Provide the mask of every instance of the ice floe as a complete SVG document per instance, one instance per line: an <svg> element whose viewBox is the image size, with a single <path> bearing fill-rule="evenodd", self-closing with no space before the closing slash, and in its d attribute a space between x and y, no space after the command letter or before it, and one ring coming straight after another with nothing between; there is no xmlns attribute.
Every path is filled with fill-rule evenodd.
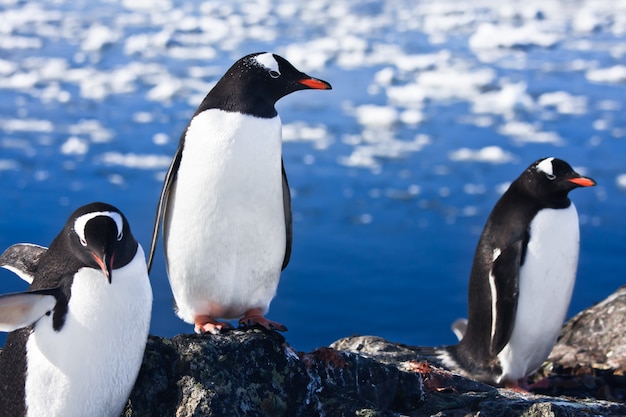
<svg viewBox="0 0 626 417"><path fill-rule="evenodd" d="M503 164L514 160L514 156L510 153L497 146L488 146L477 150L475 150L468 148L463 148L450 152L448 156L453 161L463 161L480 162L498 164Z"/></svg>
<svg viewBox="0 0 626 417"><path fill-rule="evenodd" d="M626 83L626 65L616 65L611 67L595 69L587 71L586 76L589 81L600 83Z"/></svg>
<svg viewBox="0 0 626 417"><path fill-rule="evenodd" d="M161 169L169 167L171 160L171 156L157 155L141 155L132 153L124 154L117 152L106 152L101 157L101 162L106 165L110 165L121 166L129 168L153 170L156 169Z"/></svg>

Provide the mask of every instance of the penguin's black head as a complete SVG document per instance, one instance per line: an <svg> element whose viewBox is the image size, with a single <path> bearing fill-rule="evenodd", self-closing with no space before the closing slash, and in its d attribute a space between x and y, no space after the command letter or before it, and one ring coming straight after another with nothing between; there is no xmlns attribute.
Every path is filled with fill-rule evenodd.
<svg viewBox="0 0 626 417"><path fill-rule="evenodd" d="M312 77L298 70L285 59L275 54L263 52L248 55L238 60L226 73L206 97L196 113L212 108L243 113L258 117L271 118L276 116L275 103L281 98L295 91L306 89L313 89L328 90L332 88L330 84L325 81Z"/></svg>
<svg viewBox="0 0 626 417"><path fill-rule="evenodd" d="M568 193L572 190L579 187L587 187L596 185L595 180L579 175L566 161L552 157L543 158L531 164L518 180L527 193L533 196L549 207L557 208L569 206Z"/></svg>
<svg viewBox="0 0 626 417"><path fill-rule="evenodd" d="M71 252L86 265L101 270L110 284L112 269L124 266L135 256L138 245L131 233L129 225L124 215L114 206L104 203L93 203L81 207L74 212L67 221L66 228L70 241Z"/></svg>

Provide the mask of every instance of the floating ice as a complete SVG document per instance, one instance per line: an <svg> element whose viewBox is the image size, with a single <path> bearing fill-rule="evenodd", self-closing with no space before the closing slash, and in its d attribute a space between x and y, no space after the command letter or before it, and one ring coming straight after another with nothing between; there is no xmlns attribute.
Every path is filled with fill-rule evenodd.
<svg viewBox="0 0 626 417"><path fill-rule="evenodd" d="M622 65L616 65L616 66L605 68L589 70L586 74L586 78L590 81L600 83L626 83L626 66Z"/></svg>
<svg viewBox="0 0 626 417"><path fill-rule="evenodd" d="M357 107L355 111L358 123L364 126L375 127L387 127L392 125L398 121L398 113L395 107L371 105L368 104Z"/></svg>
<svg viewBox="0 0 626 417"><path fill-rule="evenodd" d="M98 23L96 23L87 30L85 38L81 45L81 50L88 52L96 52L101 50L106 46L114 44L119 38L119 34L110 28Z"/></svg>
<svg viewBox="0 0 626 417"><path fill-rule="evenodd" d="M493 82L495 78L495 73L493 69L488 68L472 71L468 71L463 69L449 68L437 70L423 72L418 75L417 81L425 96L437 100L462 99L468 100L481 94L481 89Z"/></svg>
<svg viewBox="0 0 626 417"><path fill-rule="evenodd" d="M155 169L161 169L169 167L172 157L159 155L141 155L132 153L124 154L117 152L106 152L101 157L101 161L106 165L115 165L129 168L150 170Z"/></svg>
<svg viewBox="0 0 626 417"><path fill-rule="evenodd" d="M541 131L537 125L519 121L509 121L498 128L498 132L504 135L513 137L516 142L521 143L550 143L556 145L561 145L564 141L559 135L553 132L547 132Z"/></svg>
<svg viewBox="0 0 626 417"><path fill-rule="evenodd" d="M55 129L53 123L47 120L25 119L0 119L0 129L9 132L19 131L20 132L51 132Z"/></svg>
<svg viewBox="0 0 626 417"><path fill-rule="evenodd" d="M471 49L477 51L485 49L510 48L519 48L532 46L545 47L550 47L560 40L559 34L544 31L544 27L534 22L532 22L525 25L517 27L507 24L502 24L498 25L491 23L482 23L470 38L469 43Z"/></svg>
<svg viewBox="0 0 626 417"><path fill-rule="evenodd" d="M587 113L587 98L584 96L574 96L565 91L559 91L555 92L545 93L539 96L537 102L540 106L547 107L554 107L558 113L565 114L577 114L579 115Z"/></svg>
<svg viewBox="0 0 626 417"><path fill-rule="evenodd" d="M282 129L282 137L284 142L288 142L305 141L314 143L314 147L320 150L327 149L332 142L332 137L324 125L320 124L316 125L312 125L302 122L294 122L296 123L283 124Z"/></svg>
<svg viewBox="0 0 626 417"><path fill-rule="evenodd" d="M513 160L514 156L510 153L497 146L488 146L478 150L474 150L467 148L461 148L448 154L449 158L453 161L464 161L483 162L497 164L507 163Z"/></svg>
<svg viewBox="0 0 626 417"><path fill-rule="evenodd" d="M61 149L61 153L67 155L83 155L87 153L89 149L89 145L87 141L74 136L68 138L66 142L62 144Z"/></svg>
<svg viewBox="0 0 626 417"><path fill-rule="evenodd" d="M526 84L522 82L513 84L504 84L500 90L488 92L473 98L472 103L472 112L477 113L490 113L503 115L507 119L513 118L517 112L529 112L534 110L535 104L531 96L526 93Z"/></svg>
<svg viewBox="0 0 626 417"><path fill-rule="evenodd" d="M15 170L19 169L19 164L15 161L14 160L0 159L0 171Z"/></svg>
<svg viewBox="0 0 626 417"><path fill-rule="evenodd" d="M75 124L69 126L68 131L73 135L79 136L88 135L92 143L105 143L111 141L114 137L114 132L111 130L104 127L100 121L91 119L87 120L84 119Z"/></svg>

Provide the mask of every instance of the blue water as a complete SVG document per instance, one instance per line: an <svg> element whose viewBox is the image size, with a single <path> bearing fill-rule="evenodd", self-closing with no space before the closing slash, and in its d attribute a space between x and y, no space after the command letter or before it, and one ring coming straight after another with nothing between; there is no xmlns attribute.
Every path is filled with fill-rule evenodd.
<svg viewBox="0 0 626 417"><path fill-rule="evenodd" d="M278 110L285 125L301 123L324 132L311 141L298 136L285 141L282 153L293 194L294 250L268 317L288 326L287 341L299 350L310 350L352 334L373 334L403 343L430 345L455 342L448 324L466 314L466 287L475 245L487 216L505 186L537 158L552 155L564 159L599 182L597 187L572 192L581 220L581 255L570 315L601 300L623 283L626 270L626 176L626 76L596 78L594 70L623 66L626 49L626 9L590 2L571 6L557 1L533 3L518 10L516 3L466 5L452 1L331 1L258 3L209 1L202 3L166 0L146 3L109 1L69 2L0 2L0 20L7 24L0 37L0 249L21 241L49 245L75 207L99 199L117 205L129 217L134 235L147 250L163 173L189 118L208 89L235 60L251 51L270 50L284 55L305 72L333 83L333 91L299 92L279 101ZM151 333L167 337L193 329L175 316L160 249L151 276L155 296ZM566 92L585 101L578 110L564 110L540 98L549 92ZM427 94L416 103L391 98L390 90L418 82ZM401 114L409 109L422 115L418 123L384 120L376 126L371 119L389 108ZM493 72L468 95L455 81L458 76L484 70ZM474 46L482 24L496 25L502 46ZM0 271L0 293L24 290L26 285L8 271ZM418 78L423 72L444 73L452 69L458 74L435 85ZM486 160L458 157L461 147L475 151L493 146ZM506 43L511 28L530 28L517 42ZM501 92L499 103L481 110L479 101ZM381 108L359 121L359 106L376 105ZM532 132L526 136L510 134L515 125ZM546 45L532 34L555 36ZM420 146L408 146L419 134L425 139ZM430 62L410 65L410 58L421 57ZM501 93L518 84L519 94Z"/></svg>

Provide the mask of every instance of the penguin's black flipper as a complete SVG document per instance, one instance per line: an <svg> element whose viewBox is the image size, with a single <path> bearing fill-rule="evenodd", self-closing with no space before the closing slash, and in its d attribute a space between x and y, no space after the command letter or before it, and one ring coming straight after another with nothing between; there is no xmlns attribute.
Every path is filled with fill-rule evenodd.
<svg viewBox="0 0 626 417"><path fill-rule="evenodd" d="M7 249L0 256L0 266L13 272L26 282L32 283L36 271L37 271L41 257L47 252L47 248L38 245L23 243L13 245Z"/></svg>
<svg viewBox="0 0 626 417"><path fill-rule="evenodd" d="M0 295L0 331L9 332L31 325L44 315L53 310L57 302L57 298L48 291L35 291L33 292L23 292Z"/></svg>
<svg viewBox="0 0 626 417"><path fill-rule="evenodd" d="M292 247L293 230L292 211L290 191L283 162L281 158L282 182L283 205L285 218L286 234L286 246L284 258L281 270L284 270L288 264L290 259Z"/></svg>
<svg viewBox="0 0 626 417"><path fill-rule="evenodd" d="M517 308L517 303L519 291L519 273L524 243L524 240L518 240L502 250L500 254L494 261L491 273L493 277L492 295L492 303L495 302L495 317L491 317L496 324L492 323L492 336L490 344L490 351L493 356L497 355L504 347L508 342L513 330Z"/></svg>
<svg viewBox="0 0 626 417"><path fill-rule="evenodd" d="M175 181L182 156L183 146L182 138L168 170L166 174L162 190L160 195L154 222L153 230L147 264L148 273L150 273L152 264L156 249L160 228L162 225L172 185Z"/></svg>

